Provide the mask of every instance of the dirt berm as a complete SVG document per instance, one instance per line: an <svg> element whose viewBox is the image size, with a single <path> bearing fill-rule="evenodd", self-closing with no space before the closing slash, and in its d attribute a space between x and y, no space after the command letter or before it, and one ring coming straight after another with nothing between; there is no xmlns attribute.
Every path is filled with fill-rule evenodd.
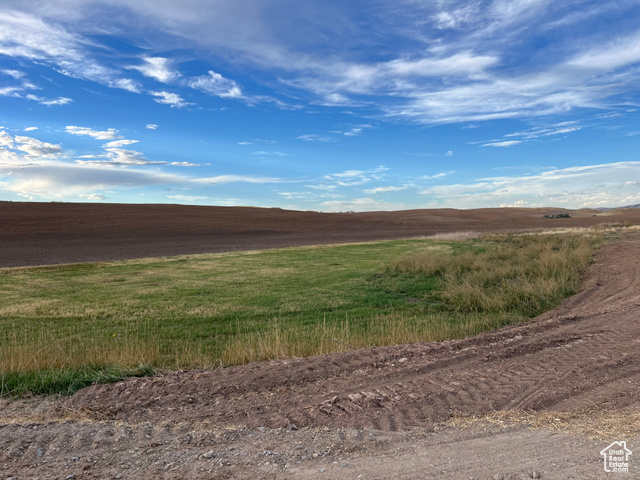
<svg viewBox="0 0 640 480"><path fill-rule="evenodd" d="M458 341L366 349L318 357L247 365L210 371L177 372L154 378L131 379L117 384L92 386L63 401L5 402L0 422L0 477L36 478L198 478L475 478L607 478L599 451L613 440L626 440L640 455L640 437L594 440L516 425L506 429L490 426L459 430L442 424L453 416L470 416L505 410L571 412L589 410L636 412L640 402L640 238L630 237L600 249L580 293L532 321ZM640 478L640 458L624 473L614 478Z"/></svg>

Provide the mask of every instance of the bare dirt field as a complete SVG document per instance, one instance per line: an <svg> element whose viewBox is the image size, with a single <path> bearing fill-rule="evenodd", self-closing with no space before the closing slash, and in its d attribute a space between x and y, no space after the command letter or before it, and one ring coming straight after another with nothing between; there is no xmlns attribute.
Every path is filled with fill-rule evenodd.
<svg viewBox="0 0 640 480"><path fill-rule="evenodd" d="M260 249L305 245L341 243L425 236L438 233L470 230L483 232L538 228L583 227L606 223L640 223L640 209L626 209L604 212L589 210L568 211L573 218L545 219L542 215L559 210L506 208L467 210L442 209L438 210L414 210L395 212L337 213L300 212L269 208L199 206L0 202L0 268L8 267L126 259L148 257Z"/></svg>
<svg viewBox="0 0 640 480"><path fill-rule="evenodd" d="M247 365L218 370L169 373L153 378L132 379L115 384L91 386L66 399L30 399L0 403L0 478L78 479L119 478L131 479L296 478L518 479L527 478L560 479L640 478L640 461L632 458L628 473L605 474L599 451L615 440L626 440L630 450L640 452L640 238L628 236L624 240L606 245L598 253L579 294L533 321L457 341L366 349L318 357ZM471 427L459 428L452 420L502 412L527 411L531 418L551 412L569 412L591 421L602 412L617 412L618 426L598 440L591 440L567 427L566 432L552 423L539 430L520 422L507 423L473 422ZM412 218L404 232L427 235L427 220L417 220L408 213L395 214L398 226L403 214ZM370 214L391 232L392 216ZM357 231L355 222L344 221L345 226ZM591 429L607 431L608 425L596 425ZM466 229L480 229L461 220ZM515 222L502 227L518 228Z"/></svg>

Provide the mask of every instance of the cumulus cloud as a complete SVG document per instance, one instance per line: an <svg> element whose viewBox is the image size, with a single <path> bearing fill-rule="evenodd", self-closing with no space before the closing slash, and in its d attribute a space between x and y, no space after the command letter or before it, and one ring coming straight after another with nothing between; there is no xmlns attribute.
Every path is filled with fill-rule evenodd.
<svg viewBox="0 0 640 480"><path fill-rule="evenodd" d="M16 144L15 149L26 152L28 156L33 157L52 158L59 154L62 150L60 145L43 142L32 137L20 136L15 136L14 139Z"/></svg>
<svg viewBox="0 0 640 480"><path fill-rule="evenodd" d="M13 146L13 137L2 129L2 127L0 127L0 146L14 147Z"/></svg>

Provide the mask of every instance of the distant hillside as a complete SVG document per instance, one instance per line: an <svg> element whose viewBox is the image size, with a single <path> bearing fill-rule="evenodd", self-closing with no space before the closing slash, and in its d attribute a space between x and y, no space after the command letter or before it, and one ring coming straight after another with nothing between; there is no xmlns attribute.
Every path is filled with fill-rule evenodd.
<svg viewBox="0 0 640 480"><path fill-rule="evenodd" d="M623 209L631 209L640 208L640 204L636 204L632 205L629 205L620 207L604 208L595 208L595 210L602 211L607 211Z"/></svg>

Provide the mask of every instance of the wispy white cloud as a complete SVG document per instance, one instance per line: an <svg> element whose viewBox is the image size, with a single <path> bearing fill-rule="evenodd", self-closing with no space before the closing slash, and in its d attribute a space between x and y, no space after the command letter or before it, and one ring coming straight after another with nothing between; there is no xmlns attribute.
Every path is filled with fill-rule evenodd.
<svg viewBox="0 0 640 480"><path fill-rule="evenodd" d="M105 160L76 160L76 163L80 165L88 165L110 167L125 167L134 166L157 165L166 165L168 162L160 161L153 161L146 159L142 153L137 151L120 148L105 148L105 152L103 155L94 157L95 158L105 158Z"/></svg>
<svg viewBox="0 0 640 480"><path fill-rule="evenodd" d="M106 196L101 194L94 193L92 194L81 194L77 195L77 197L83 199L91 201L105 201L109 199L110 198Z"/></svg>
<svg viewBox="0 0 640 480"><path fill-rule="evenodd" d="M429 207L445 206L459 208L474 208L504 205L540 206L574 208L581 208L623 205L640 203L640 190L636 183L629 184L629 179L636 179L640 170L640 162L620 162L616 163L548 170L532 175L494 177L479 179L475 182L464 184L442 185L433 186L420 192L431 200L425 205Z"/></svg>
<svg viewBox="0 0 640 480"><path fill-rule="evenodd" d="M287 182L283 179L270 177L262 177L247 175L221 175L217 176L193 179L194 183L215 184L240 183L252 183L256 184L273 183L282 183Z"/></svg>
<svg viewBox="0 0 640 480"><path fill-rule="evenodd" d="M261 156L269 156L286 157L290 155L288 154L283 152L277 151L271 151L273 152L265 151L254 151L256 152L252 152L252 155Z"/></svg>
<svg viewBox="0 0 640 480"><path fill-rule="evenodd" d="M361 134L363 130L362 128L352 128L352 129L344 133L345 136L355 136Z"/></svg>
<svg viewBox="0 0 640 480"><path fill-rule="evenodd" d="M25 78L26 74L24 72L16 70L10 69L5 69L0 72L17 79Z"/></svg>
<svg viewBox="0 0 640 480"><path fill-rule="evenodd" d="M480 2L473 3L449 10L441 10L431 16L436 28L441 30L452 29L458 29L473 21L477 17L480 6Z"/></svg>
<svg viewBox="0 0 640 480"><path fill-rule="evenodd" d="M428 57L411 60L405 59L397 59L384 64L382 68L388 69L390 73L400 76L439 77L446 75L470 74L482 72L498 64L499 58L492 56L488 56L476 55L470 52L464 52L455 54L449 57L441 58Z"/></svg>
<svg viewBox="0 0 640 480"><path fill-rule="evenodd" d="M145 76L153 78L162 83L169 83L179 79L182 75L176 70L172 68L173 61L171 59L160 57L150 57L146 56L142 58L143 63L140 65L127 67L127 68L136 70Z"/></svg>
<svg viewBox="0 0 640 480"><path fill-rule="evenodd" d="M314 134L305 134L297 137L296 138L300 140L302 140L306 142L322 142L329 143L337 141L331 137Z"/></svg>
<svg viewBox="0 0 640 480"><path fill-rule="evenodd" d="M98 191L116 188L127 188L178 183L185 182L185 177L167 174L162 172L136 169L118 169L110 168L100 165L79 165L69 164L57 161L44 161L37 164L24 164L18 169L14 169L9 182L2 189L33 199L37 198L46 200L59 199L70 199L87 198L82 196L91 195ZM0 162L0 175L10 170Z"/></svg>
<svg viewBox="0 0 640 480"><path fill-rule="evenodd" d="M495 147L510 147L522 143L522 141L520 140L510 140L506 141L492 142L484 144L481 146L488 147L486 146Z"/></svg>
<svg viewBox="0 0 640 480"><path fill-rule="evenodd" d="M158 126L157 124L147 124L145 127L146 129L155 130L159 127Z"/></svg>
<svg viewBox="0 0 640 480"><path fill-rule="evenodd" d="M107 130L99 131L86 127L72 126L66 126L65 128L66 132L75 135L86 135L99 140L116 140L124 138L118 134L118 130L111 128Z"/></svg>
<svg viewBox="0 0 640 480"><path fill-rule="evenodd" d="M205 196L185 195L167 195L167 198L180 201L183 202L188 202L190 203L195 202L199 200L205 200L209 198L210 197Z"/></svg>
<svg viewBox="0 0 640 480"><path fill-rule="evenodd" d="M637 32L627 37L614 39L607 44L598 46L580 54L570 60L567 64L570 67L598 72L615 70L615 69L640 62L640 32Z"/></svg>
<svg viewBox="0 0 640 480"><path fill-rule="evenodd" d="M173 108L180 108L191 105L195 105L193 103L187 102L178 94L165 91L151 91L150 94L154 96L157 103L169 105Z"/></svg>
<svg viewBox="0 0 640 480"><path fill-rule="evenodd" d="M225 78L220 74L210 70L207 75L192 78L187 81L187 85L192 88L199 90L210 95L217 96L223 98L233 98L237 99L243 97L242 89L240 87L235 81Z"/></svg>
<svg viewBox="0 0 640 480"><path fill-rule="evenodd" d="M341 172L325 175L322 179L323 183L330 182L339 187L347 187L363 185L370 182L384 179L384 172L388 171L388 168L383 166L379 166L375 168L367 170L348 170Z"/></svg>
<svg viewBox="0 0 640 480"><path fill-rule="evenodd" d="M119 148L121 147L140 142L137 140L122 139L120 140L115 140L107 143L102 146L105 148Z"/></svg>
<svg viewBox="0 0 640 480"><path fill-rule="evenodd" d="M133 68L143 75L179 88L190 87L214 96L242 100L249 104L268 102L288 108L276 95L296 89L295 96L313 104L365 107L369 118L373 108L381 115L415 123L434 124L543 116L584 108L602 108L626 102L640 79L636 66L640 58L640 36L636 28L616 26L615 18L636 14L636 2L625 0L554 2L550 0L497 0L418 2L414 0L380 1L372 13L363 15L361 9L335 5L320 10L316 1L290 7L286 2L248 0L241 15L232 0L218 0L215 11L203 9L200 0L187 0L177 5L149 0L112 3L127 12L105 26L91 28L96 2L73 2L58 0L37 3L27 10L18 0L10 0L0 19L0 53L53 65L60 72L115 87L143 93L143 86L122 74L122 68L108 62L93 33L123 30L139 32L139 44L153 44L152 33L163 32L156 51L195 47L225 61L252 66L261 72L257 80L275 93L271 95L248 95L237 82L213 70L201 76L181 76L170 57L147 55ZM541 33L553 32L555 42L538 42L532 52L519 53ZM576 43L574 34L590 30L599 16L604 19L589 36ZM177 106L183 101L156 95L157 101ZM382 50L370 37L371 28L376 28L376 38L388 47Z"/></svg>
<svg viewBox="0 0 640 480"><path fill-rule="evenodd" d="M14 84L1 87L0 90L0 96L14 97L19 98L28 98L28 95L25 96L25 92L38 89L38 87L28 80L25 73L21 71L9 69L0 70L0 74L8 76L14 80ZM37 98L30 98L35 99Z"/></svg>
<svg viewBox="0 0 640 480"><path fill-rule="evenodd" d="M399 186L384 186L367 189L363 191L368 194L373 194L388 193L408 190L408 189L412 187L405 185Z"/></svg>
<svg viewBox="0 0 640 480"><path fill-rule="evenodd" d="M23 58L32 61L50 63L58 72L71 77L94 81L115 88L122 88L132 91L138 91L136 82L122 77L120 72L116 69L104 66L97 62L87 51L93 43L80 35L66 30L58 25L51 24L34 14L7 9L0 13L0 54L16 58Z"/></svg>
<svg viewBox="0 0 640 480"><path fill-rule="evenodd" d="M182 161L180 162L171 162L167 164L169 165L183 167L196 167L201 165L195 163Z"/></svg>
<svg viewBox="0 0 640 480"><path fill-rule="evenodd" d="M73 100L69 98L65 97L60 97L53 99L49 99L37 96L32 94L29 94L24 97L26 98L35 101L42 105L49 106L56 106L65 105L73 102Z"/></svg>
<svg viewBox="0 0 640 480"><path fill-rule="evenodd" d="M321 191L328 191L326 192L333 191L337 189L338 189L338 185L334 184L321 183L319 184L309 184L305 185L305 187Z"/></svg>
<svg viewBox="0 0 640 480"><path fill-rule="evenodd" d="M509 147L534 141L538 141L547 137L553 137L578 132L588 127L584 125L579 125L577 121L566 121L543 127L536 127L525 130L515 132L504 135L503 139L495 139L491 140L468 142L471 144L480 145L484 147ZM511 139L516 138L516 140Z"/></svg>
<svg viewBox="0 0 640 480"><path fill-rule="evenodd" d="M567 123L573 124L576 122L564 122L548 128L539 127L524 131L517 132L505 135L505 137L522 137L527 140L542 137L576 132L581 130L585 127L578 125L567 125Z"/></svg>
<svg viewBox="0 0 640 480"><path fill-rule="evenodd" d="M418 178L426 180L441 179L446 177L455 173L455 171L449 171L447 172L441 172L436 174L430 175L424 175Z"/></svg>
<svg viewBox="0 0 640 480"><path fill-rule="evenodd" d="M33 127L28 127L24 128L24 130L25 132L38 130L38 127L32 126Z"/></svg>
<svg viewBox="0 0 640 480"><path fill-rule="evenodd" d="M278 195L286 199L291 200L315 200L329 198L340 198L344 196L340 194L330 193L320 193L316 191L290 191L288 192L277 192Z"/></svg>

